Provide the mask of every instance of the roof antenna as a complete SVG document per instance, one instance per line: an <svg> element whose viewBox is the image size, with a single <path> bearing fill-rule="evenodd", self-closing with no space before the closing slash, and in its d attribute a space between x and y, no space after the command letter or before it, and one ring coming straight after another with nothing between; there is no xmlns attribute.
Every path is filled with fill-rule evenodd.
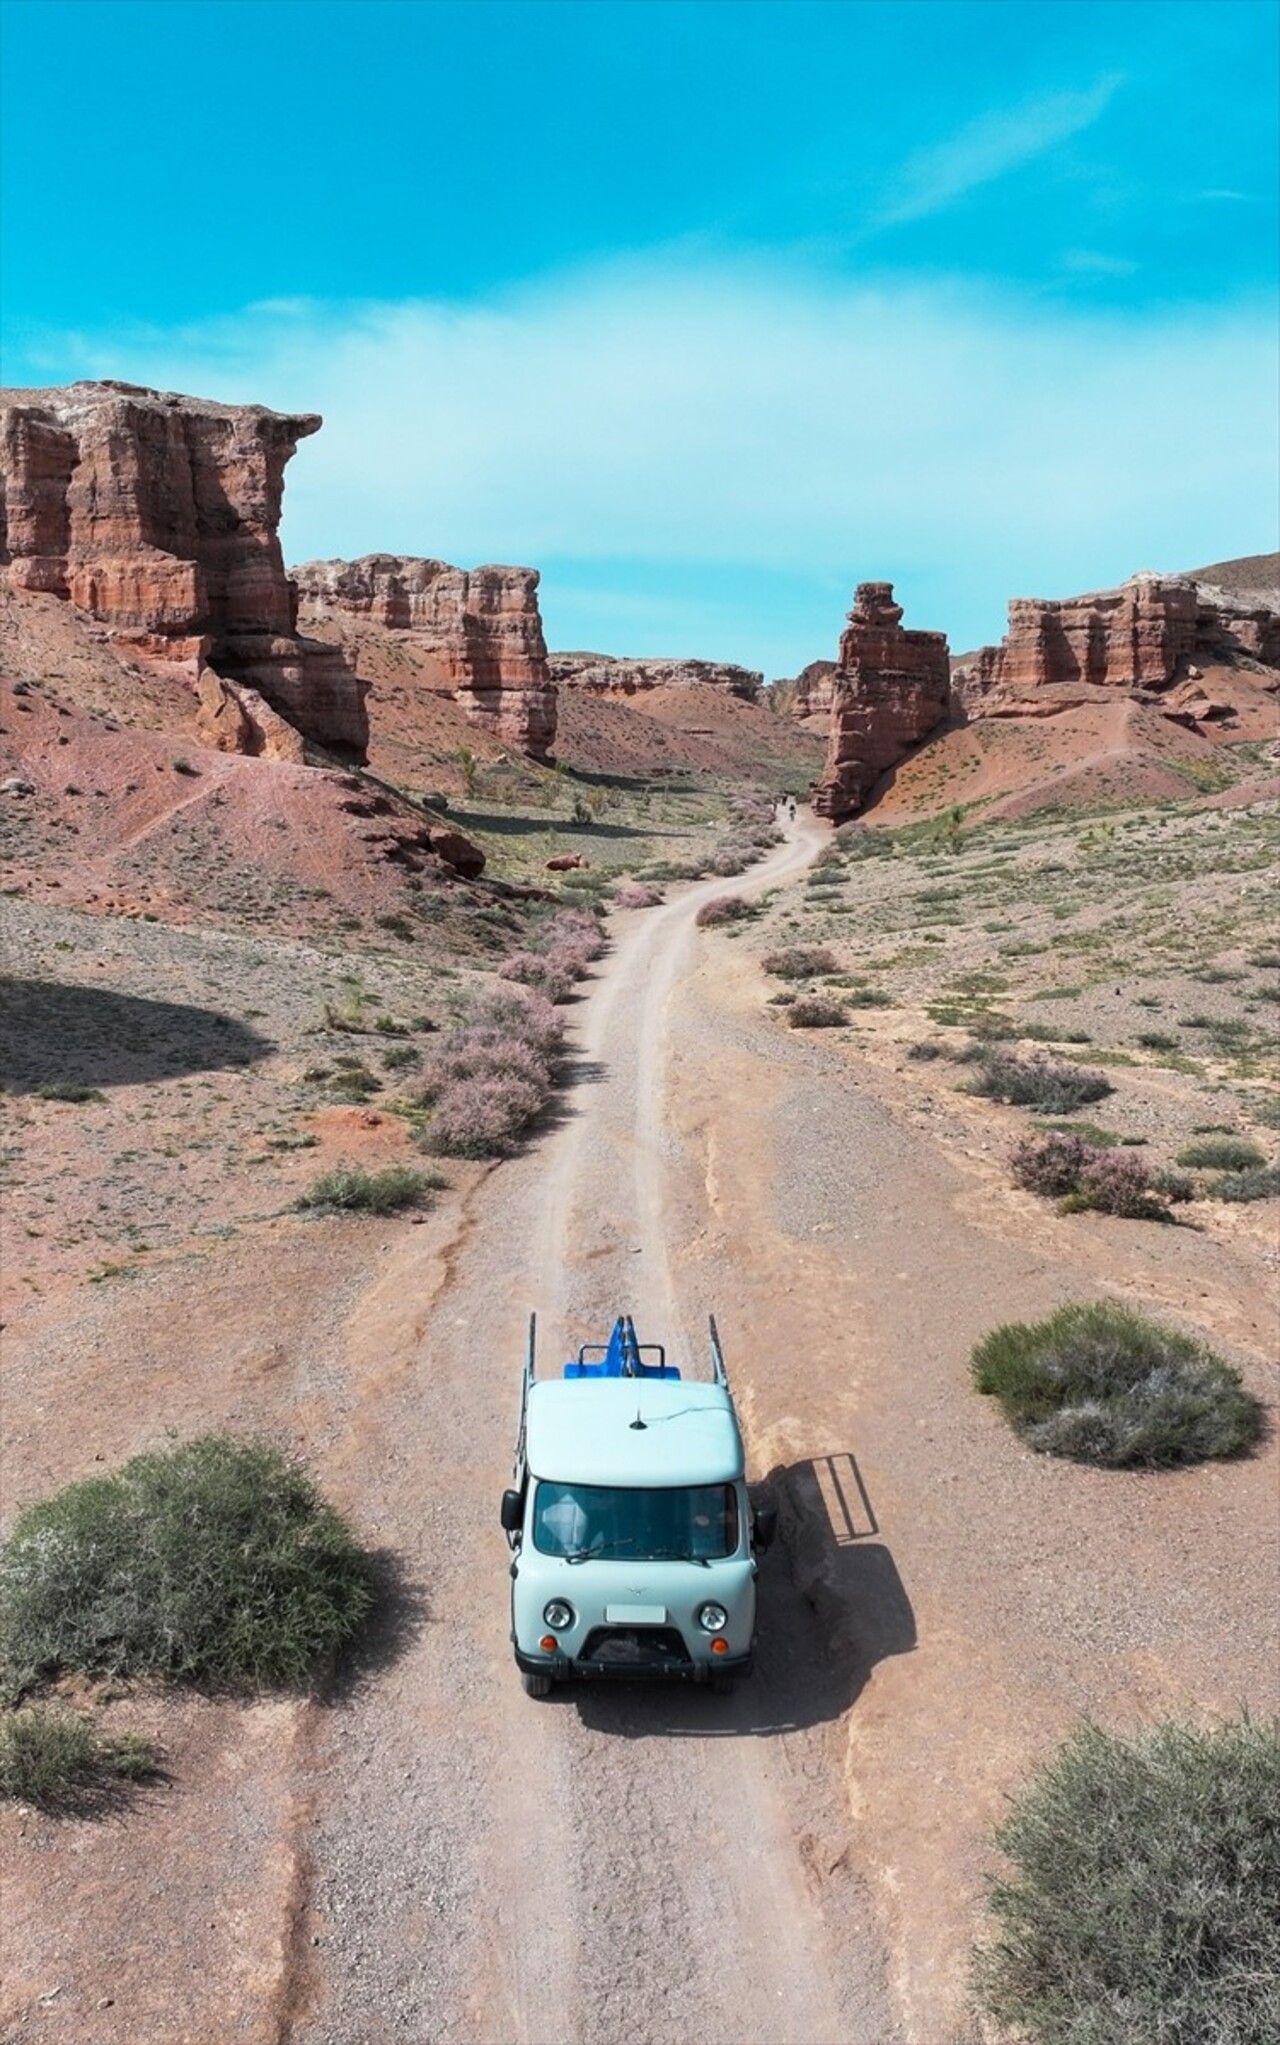
<svg viewBox="0 0 1280 2045"><path fill-rule="evenodd" d="M647 1424L642 1417L640 1407L638 1403L637 1410L637 1414L635 1420L629 1424L630 1430L646 1430Z"/></svg>

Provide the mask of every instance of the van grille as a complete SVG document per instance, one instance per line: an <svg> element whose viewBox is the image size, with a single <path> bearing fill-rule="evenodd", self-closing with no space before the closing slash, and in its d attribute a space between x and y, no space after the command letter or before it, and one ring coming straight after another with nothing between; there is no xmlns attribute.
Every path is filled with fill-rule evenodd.
<svg viewBox="0 0 1280 2045"><path fill-rule="evenodd" d="M690 1665L690 1658L684 1640L677 1629L670 1627L608 1627L597 1627L588 1634L579 1657L580 1661L592 1661L603 1666L653 1666L657 1664Z"/></svg>

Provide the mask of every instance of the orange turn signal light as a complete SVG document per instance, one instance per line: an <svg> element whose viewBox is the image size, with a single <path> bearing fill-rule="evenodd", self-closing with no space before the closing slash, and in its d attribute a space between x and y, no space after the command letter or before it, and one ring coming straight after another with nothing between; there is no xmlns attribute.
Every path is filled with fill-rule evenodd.
<svg viewBox="0 0 1280 2045"><path fill-rule="evenodd" d="M722 1637L715 1637L710 1643L710 1649L713 1654L723 1654L728 1652L728 1642Z"/></svg>
<svg viewBox="0 0 1280 2045"><path fill-rule="evenodd" d="M541 1638L539 1644L541 1650L548 1653L558 1651L559 1643L555 1636L548 1634Z"/></svg>

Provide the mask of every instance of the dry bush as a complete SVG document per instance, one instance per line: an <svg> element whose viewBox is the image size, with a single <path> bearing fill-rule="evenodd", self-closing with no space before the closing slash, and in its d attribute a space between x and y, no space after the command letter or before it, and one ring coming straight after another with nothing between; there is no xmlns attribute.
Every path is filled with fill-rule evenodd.
<svg viewBox="0 0 1280 2045"><path fill-rule="evenodd" d="M990 1888L995 1934L977 1957L977 1983L987 2014L1033 2045L1259 2045L1280 2035L1280 1913L1276 1909L1276 1812L1280 1807L1280 1724L1254 1724L1246 1718L1207 1730L1163 1722L1123 1737L1086 1724L1080 1728L1018 1798L995 1838L1008 1870Z"/></svg>
<svg viewBox="0 0 1280 2045"><path fill-rule="evenodd" d="M1060 1197L1076 1192L1086 1166L1097 1153L1078 1136L1056 1133L1041 1137L1028 1138L1016 1147L1009 1159L1011 1173L1016 1183L1028 1191L1047 1197Z"/></svg>
<svg viewBox="0 0 1280 2045"><path fill-rule="evenodd" d="M619 887L614 897L615 906L627 910L640 910L660 905L664 898L660 889L638 882L626 882Z"/></svg>
<svg viewBox="0 0 1280 2045"><path fill-rule="evenodd" d="M788 1009L788 1021L791 1028L819 1028L840 1026L848 1021L848 1014L844 1002L832 996L816 995L797 999Z"/></svg>
<svg viewBox="0 0 1280 2045"><path fill-rule="evenodd" d="M969 1087L970 1092L1007 1103L1057 1114L1069 1113L1111 1093L1114 1089L1103 1073L1037 1056L1027 1059L996 1049L979 1057L978 1070Z"/></svg>
<svg viewBox="0 0 1280 2045"><path fill-rule="evenodd" d="M789 946L765 955L761 963L766 972L785 979L801 979L838 970L838 963L833 953L824 947Z"/></svg>
<svg viewBox="0 0 1280 2045"><path fill-rule="evenodd" d="M755 907L742 897L730 895L714 898L698 910L695 920L699 927L714 927L750 918L758 913Z"/></svg>
<svg viewBox="0 0 1280 2045"><path fill-rule="evenodd" d="M971 1365L976 1389L997 1398L1015 1431L1036 1451L1108 1467L1169 1467L1238 1454L1258 1440L1263 1422L1259 1405L1244 1389L1238 1372L1204 1345L1132 1311L1107 1303L1066 1306L1042 1322L999 1326L974 1348Z"/></svg>

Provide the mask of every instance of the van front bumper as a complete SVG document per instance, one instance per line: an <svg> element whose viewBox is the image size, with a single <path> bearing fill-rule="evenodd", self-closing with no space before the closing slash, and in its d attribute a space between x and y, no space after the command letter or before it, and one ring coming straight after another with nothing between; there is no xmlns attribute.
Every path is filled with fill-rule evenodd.
<svg viewBox="0 0 1280 2045"><path fill-rule="evenodd" d="M629 1680L677 1680L701 1685L715 1678L750 1675L753 1665L753 1653L717 1656L698 1661L656 1652L646 1652L642 1645L627 1653L578 1659L566 1654L526 1654L517 1645L513 1650L517 1667L524 1673L547 1675L557 1682L578 1679Z"/></svg>

